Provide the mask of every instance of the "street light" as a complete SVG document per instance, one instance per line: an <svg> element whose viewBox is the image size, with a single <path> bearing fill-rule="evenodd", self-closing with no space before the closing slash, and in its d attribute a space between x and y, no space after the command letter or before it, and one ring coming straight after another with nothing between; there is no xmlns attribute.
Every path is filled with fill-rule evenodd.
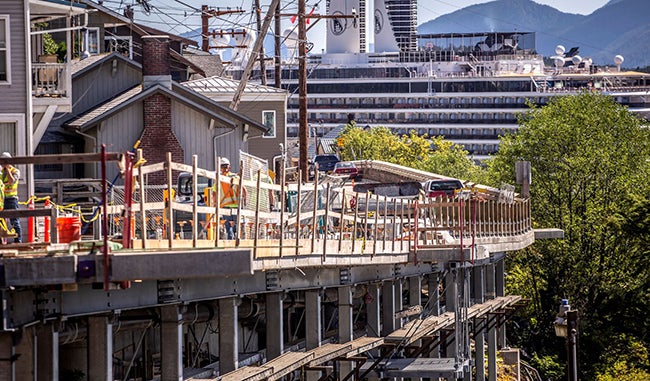
<svg viewBox="0 0 650 381"><path fill-rule="evenodd" d="M566 338L567 356L567 376L568 381L577 381L577 341L578 315L577 310L572 310L570 305L568 299L562 299L560 305L559 312L554 323L554 327L556 336Z"/></svg>

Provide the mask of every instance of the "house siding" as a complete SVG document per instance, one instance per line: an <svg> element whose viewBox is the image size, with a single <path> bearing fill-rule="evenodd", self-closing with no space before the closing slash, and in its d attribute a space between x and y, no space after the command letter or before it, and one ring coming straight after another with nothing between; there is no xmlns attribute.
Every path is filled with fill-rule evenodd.
<svg viewBox="0 0 650 381"><path fill-rule="evenodd" d="M0 15L9 15L9 30L11 73L11 84L0 84L0 90L2 93L2 99L0 102L0 113L23 114L27 114L27 97L32 95L26 93L27 71L26 45L25 36L26 30L24 14L24 1L20 0L2 0L0 3Z"/></svg>
<svg viewBox="0 0 650 381"><path fill-rule="evenodd" d="M136 142L140 139L143 129L143 106L142 102L138 102L133 105L111 117L104 121L101 126L97 131L97 141L98 147L105 143L107 152L124 152L132 150ZM113 179L118 173L117 167L110 164L107 168L107 179ZM90 130L88 134L94 134Z"/></svg>
<svg viewBox="0 0 650 381"><path fill-rule="evenodd" d="M257 102L242 102L237 112L244 115L253 120L263 123L262 118L262 111L276 111L276 133L275 138L265 138L260 131L251 128L249 131L250 135L247 144L248 153L266 160L271 170L273 165L272 161L274 156L281 155L279 144L285 142L285 119L286 102L282 101L277 101L261 100ZM220 103L226 107L230 104Z"/></svg>
<svg viewBox="0 0 650 381"><path fill-rule="evenodd" d="M234 131L229 127L225 127L216 123L215 128L210 129L210 118L179 102L172 102L172 129L184 148L185 164L191 164L193 155L197 154L199 167L215 171L215 155L226 157L231 160L233 171L237 171L239 167L238 162L240 149L245 150L246 146L242 144L241 140L243 132L242 127L238 126ZM215 139L216 135L220 137Z"/></svg>
<svg viewBox="0 0 650 381"><path fill-rule="evenodd" d="M113 72L113 60L109 59L96 68L75 77L72 83L72 92L74 100L73 114L78 115L85 112L94 107L141 83L142 79L142 75L140 70L115 57L116 66Z"/></svg>

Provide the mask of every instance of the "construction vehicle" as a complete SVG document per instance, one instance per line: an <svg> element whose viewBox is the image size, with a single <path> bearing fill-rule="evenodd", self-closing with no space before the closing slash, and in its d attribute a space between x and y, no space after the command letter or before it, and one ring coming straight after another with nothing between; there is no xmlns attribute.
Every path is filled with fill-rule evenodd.
<svg viewBox="0 0 650 381"><path fill-rule="evenodd" d="M176 202L187 204L191 204L194 202L193 185L193 175L188 172L181 172L178 176L176 190L172 194ZM192 231L192 223L189 222L193 220L192 213L183 211L174 211L174 217L175 225L174 232L185 238L191 237ZM202 176L198 176L197 192L196 197L198 197L197 205L204 206L208 205L211 197L211 192L213 180ZM203 226L198 226L198 236L204 235ZM207 216L201 213L199 216L199 221L205 221Z"/></svg>

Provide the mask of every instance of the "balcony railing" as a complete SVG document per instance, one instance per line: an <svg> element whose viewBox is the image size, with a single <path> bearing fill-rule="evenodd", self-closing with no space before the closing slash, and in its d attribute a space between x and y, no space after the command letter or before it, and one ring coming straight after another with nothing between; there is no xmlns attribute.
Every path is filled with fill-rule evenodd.
<svg viewBox="0 0 650 381"><path fill-rule="evenodd" d="M32 63L32 97L53 97L55 98L68 96L68 65L64 63Z"/></svg>

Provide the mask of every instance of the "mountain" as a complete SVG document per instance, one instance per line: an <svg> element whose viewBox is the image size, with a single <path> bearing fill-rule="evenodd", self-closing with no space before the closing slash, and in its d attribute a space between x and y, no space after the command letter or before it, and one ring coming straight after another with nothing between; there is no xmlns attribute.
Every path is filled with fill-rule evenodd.
<svg viewBox="0 0 650 381"><path fill-rule="evenodd" d="M613 0L589 15L566 14L546 5L540 5L531 0L499 0L470 6L421 24L417 29L420 34L434 33L506 31L536 32L537 52L546 56L554 55L554 47L560 44L567 48L580 47L579 54L583 57L591 57L594 63L600 65L613 65L613 57L619 54L625 57L624 67L633 68L650 66L650 25L647 21L647 16L650 12L650 1L628 0Z"/></svg>

